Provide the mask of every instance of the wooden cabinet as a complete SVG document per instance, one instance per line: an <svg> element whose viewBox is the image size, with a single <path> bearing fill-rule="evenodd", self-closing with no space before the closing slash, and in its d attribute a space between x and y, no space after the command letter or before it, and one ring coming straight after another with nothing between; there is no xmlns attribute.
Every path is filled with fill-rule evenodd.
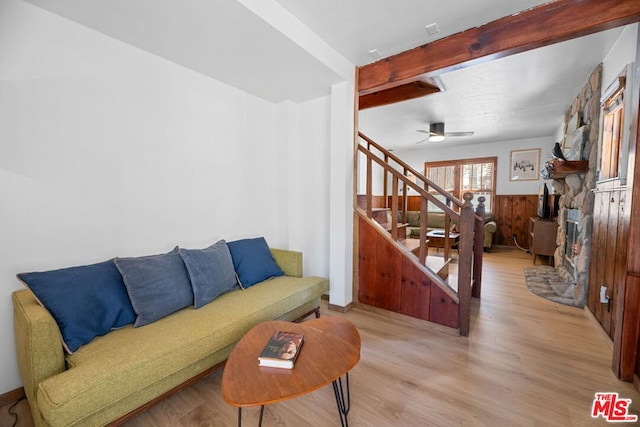
<svg viewBox="0 0 640 427"><path fill-rule="evenodd" d="M529 246L530 252L534 257L533 261L534 265L537 256L542 256L551 257L550 265L551 263L557 246L556 239L558 224L556 220L544 220L537 217L530 217L529 222Z"/></svg>

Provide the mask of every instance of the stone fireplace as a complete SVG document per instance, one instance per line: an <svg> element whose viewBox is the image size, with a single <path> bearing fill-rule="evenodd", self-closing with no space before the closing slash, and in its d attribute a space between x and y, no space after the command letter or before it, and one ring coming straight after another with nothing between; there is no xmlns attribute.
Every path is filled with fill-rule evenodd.
<svg viewBox="0 0 640 427"><path fill-rule="evenodd" d="M552 186L556 194L560 194L558 220L557 247L554 258L556 269L568 282L574 283L573 298L577 306L584 306L586 300L589 272L593 218L594 195L591 190L596 186L597 145L599 130L601 82L602 67L600 64L594 71L567 113L565 119L565 127L572 117L576 116L580 117L580 124L586 127L581 159L589 161L589 170L585 173L568 174L564 179L553 179Z"/></svg>

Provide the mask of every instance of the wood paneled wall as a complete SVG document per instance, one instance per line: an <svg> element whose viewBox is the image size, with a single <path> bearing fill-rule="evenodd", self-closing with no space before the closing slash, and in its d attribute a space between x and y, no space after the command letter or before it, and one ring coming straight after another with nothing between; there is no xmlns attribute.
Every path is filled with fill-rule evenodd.
<svg viewBox="0 0 640 427"><path fill-rule="evenodd" d="M626 188L618 186L613 182L598 184L598 189L595 193L593 219L593 229L591 239L591 257L589 275L589 284L587 298L587 305L604 329L613 339L615 335L616 321L615 315L622 300L619 293L624 287L627 257L628 233L628 221L625 221L624 212L626 201ZM607 286L607 295L610 299L610 307L600 302L600 285Z"/></svg>
<svg viewBox="0 0 640 427"><path fill-rule="evenodd" d="M436 285L411 261L405 256L392 244L390 240L386 239L363 218L359 217L358 227L359 231L358 278L358 302L455 328L459 328L458 315L458 303Z"/></svg>
<svg viewBox="0 0 640 427"><path fill-rule="evenodd" d="M497 230L493 237L493 244L515 246L512 237L515 234L518 244L522 247L527 247L528 243L528 222L530 217L537 216L537 212L538 194L534 195L496 195L494 218L497 224Z"/></svg>

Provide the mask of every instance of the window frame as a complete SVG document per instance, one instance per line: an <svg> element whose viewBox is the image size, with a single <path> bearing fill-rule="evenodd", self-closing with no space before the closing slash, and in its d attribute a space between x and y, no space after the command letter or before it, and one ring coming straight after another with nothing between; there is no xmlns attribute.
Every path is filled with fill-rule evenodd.
<svg viewBox="0 0 640 427"><path fill-rule="evenodd" d="M621 160L621 156L623 148L623 134L625 114L625 100L626 78L624 70L607 89L604 93L601 99L602 117L602 122L599 158L599 174L598 181L603 181L621 178L622 167Z"/></svg>
<svg viewBox="0 0 640 427"><path fill-rule="evenodd" d="M490 206L492 210L495 210L496 190L497 162L497 156L492 157L472 158L440 161L424 162L424 176L429 178L429 168L448 167L453 167L454 175L454 190L452 194L461 201L463 192L480 193L484 194L489 192L489 199L486 205ZM485 163L491 163L493 168L490 191L484 189L480 190L462 190L463 180L462 172L464 166L469 165L482 164ZM477 199L474 194L473 206L477 208Z"/></svg>

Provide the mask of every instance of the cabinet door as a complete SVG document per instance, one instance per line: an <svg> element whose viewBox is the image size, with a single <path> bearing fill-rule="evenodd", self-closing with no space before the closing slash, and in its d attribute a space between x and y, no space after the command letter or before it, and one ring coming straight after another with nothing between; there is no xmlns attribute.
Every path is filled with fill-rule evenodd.
<svg viewBox="0 0 640 427"><path fill-rule="evenodd" d="M533 231L535 223L538 219L533 217L532 216L529 220L528 229L528 234L527 232L528 238L528 248L532 254L531 250L533 247Z"/></svg>
<svg viewBox="0 0 640 427"><path fill-rule="evenodd" d="M556 241L556 237L558 225L556 221L539 220L534 223L533 240L531 250L532 254L536 255L553 256L557 246Z"/></svg>

